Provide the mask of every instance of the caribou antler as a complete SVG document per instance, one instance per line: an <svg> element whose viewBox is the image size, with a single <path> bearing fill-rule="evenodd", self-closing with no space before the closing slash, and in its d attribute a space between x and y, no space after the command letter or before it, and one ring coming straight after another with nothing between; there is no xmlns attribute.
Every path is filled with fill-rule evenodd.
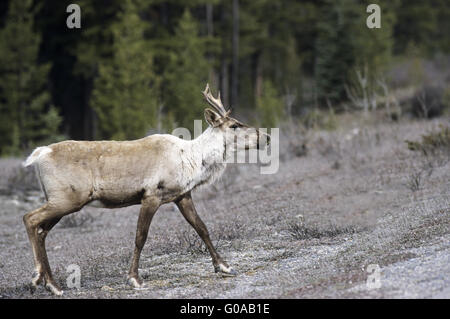
<svg viewBox="0 0 450 319"><path fill-rule="evenodd" d="M220 96L220 92L218 93L218 97L214 98L210 90L208 82L205 89L203 92L202 92L206 100L217 112L224 117L228 116L231 110L226 110L223 105Z"/></svg>

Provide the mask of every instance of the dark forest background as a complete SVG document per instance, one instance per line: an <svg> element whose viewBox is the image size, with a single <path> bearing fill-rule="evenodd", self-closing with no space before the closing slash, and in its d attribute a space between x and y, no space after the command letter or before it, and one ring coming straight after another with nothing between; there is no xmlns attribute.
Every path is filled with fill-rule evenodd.
<svg viewBox="0 0 450 319"><path fill-rule="evenodd" d="M392 119L401 105L393 92L410 89L420 92L433 85L416 101L418 112L426 117L440 114L441 108L433 108L427 100L430 96L438 96L438 104L449 105L448 78L430 76L426 71L427 61L434 61L438 70L448 69L450 8L447 0L418 1L414 0L374 1L352 0L322 1L266 0L170 0L107 0L87 1L11 0L0 2L0 155L17 155L37 145L65 139L132 139L156 132L169 132L178 125L193 129L193 119L203 118L204 103L200 92L208 81L215 91L220 90L225 105L232 106L235 113L252 124L267 127L278 126L288 118L307 125L312 121L320 121L321 114L355 110L369 111L378 107L387 108ZM366 28L366 6L377 2L381 8L381 29ZM81 29L68 29L66 7L73 2L81 7Z"/></svg>

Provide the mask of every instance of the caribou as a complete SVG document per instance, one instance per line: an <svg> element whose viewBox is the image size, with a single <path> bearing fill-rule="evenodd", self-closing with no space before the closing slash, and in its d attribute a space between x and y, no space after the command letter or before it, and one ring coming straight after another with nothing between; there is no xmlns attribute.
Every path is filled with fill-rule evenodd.
<svg viewBox="0 0 450 319"><path fill-rule="evenodd" d="M145 285L138 272L140 255L146 241L153 216L161 205L172 202L176 204L183 216L199 235L209 251L215 271L227 275L236 275L236 271L218 254L210 239L208 230L196 211L191 192L201 185L210 184L222 175L225 170L228 156L240 149L258 149L266 147L270 142L270 136L231 117L231 109L225 110L219 95L215 99L207 83L203 95L206 101L212 107L204 109L204 116L209 128L193 140L184 140L169 134L155 134L137 140L125 141L64 141L36 148L26 160L24 166L34 166L46 200L43 206L24 215L23 219L33 252L35 267L31 282L32 291L40 284L57 296L64 293L53 278L45 247L45 239L52 228L65 216L79 211L86 205L109 208L117 208L140 204L134 250L127 278L129 283L135 288L141 288Z"/></svg>

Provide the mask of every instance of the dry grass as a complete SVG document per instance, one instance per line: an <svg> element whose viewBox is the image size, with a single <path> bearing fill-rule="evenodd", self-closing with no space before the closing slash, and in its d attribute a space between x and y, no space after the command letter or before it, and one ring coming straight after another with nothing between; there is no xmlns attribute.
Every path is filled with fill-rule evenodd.
<svg viewBox="0 0 450 319"><path fill-rule="evenodd" d="M134 245L138 206L114 210L88 208L57 225L47 238L49 257L56 278L64 288L67 264L77 263L82 271L82 287L80 291L66 290L65 298L218 298L339 297L449 297L448 238L450 202L450 162L433 161L431 166L426 155L408 150L405 140L418 141L424 133L435 131L446 119L439 120L390 123L364 120L344 114L345 119L337 118L338 123L345 122L334 131L314 130L308 132L308 153L300 157L288 150L289 142L283 140L279 152L285 156L277 173L272 175L260 175L258 165L244 165L230 167L223 179L212 188L201 189L193 194L199 214L204 221L219 252L240 274L234 278L222 278L214 273L210 258L202 242L173 205L164 205L154 217L141 261L141 272L151 290L135 291L126 286L125 279ZM43 200L37 196L27 202L17 189L12 195L0 196L0 295L6 298L40 298L49 296L44 290L30 296L27 287L33 268L31 250L21 219L24 213L39 206ZM365 290L366 266L372 263L379 264L383 274L382 288L372 291ZM420 177L414 191L406 185L415 172L421 172ZM4 170L0 175L0 184L6 186L11 172ZM4 163L0 160L0 172Z"/></svg>

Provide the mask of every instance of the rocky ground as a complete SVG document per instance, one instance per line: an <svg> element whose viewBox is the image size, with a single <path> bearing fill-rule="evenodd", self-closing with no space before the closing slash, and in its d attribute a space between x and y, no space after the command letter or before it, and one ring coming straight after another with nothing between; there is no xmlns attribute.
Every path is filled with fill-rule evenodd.
<svg viewBox="0 0 450 319"><path fill-rule="evenodd" d="M231 165L222 180L212 187L197 191L194 195L198 210L209 230L219 252L238 272L237 277L223 277L214 273L209 254L173 204L162 206L151 223L150 234L141 259L141 273L148 286L147 290L135 290L126 285L125 280L134 244L134 238L139 206L111 210L87 208L76 214L64 218L47 237L47 250L55 278L65 290L63 297L54 297L42 288L33 294L28 290L34 263L22 219L23 214L40 206L43 200L35 185L33 174L19 169L20 159L3 159L0 165L0 298L450 298L450 163L448 155L426 157L407 149L405 140L416 140L449 119L394 123L374 123L363 126L357 121L347 121L345 128L334 131L316 131L309 133L306 156L287 151L284 140L297 138L282 136L280 171L271 175L261 175L256 164ZM67 271L71 263L80 266L81 289L68 289L66 281L72 270Z"/></svg>

